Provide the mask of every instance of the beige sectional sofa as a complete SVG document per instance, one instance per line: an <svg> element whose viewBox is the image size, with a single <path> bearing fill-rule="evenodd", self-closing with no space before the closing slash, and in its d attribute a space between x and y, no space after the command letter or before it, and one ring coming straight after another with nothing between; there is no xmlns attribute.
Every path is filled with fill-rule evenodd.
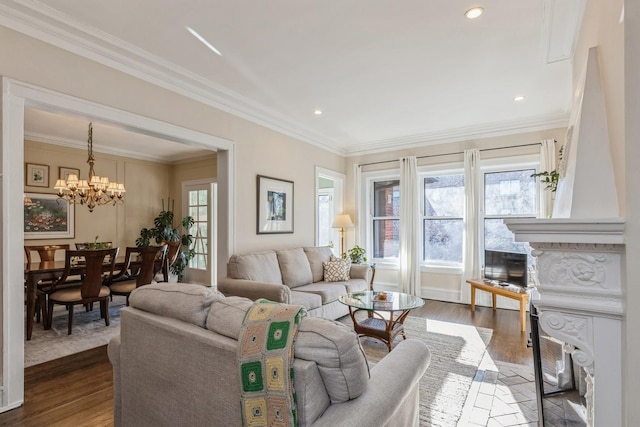
<svg viewBox="0 0 640 427"><path fill-rule="evenodd" d="M352 264L349 273L349 279L333 282L325 281L324 263L331 261L332 252L329 247L307 247L232 255L228 262L227 277L218 279L217 289L227 296L241 296L254 300L261 298L305 307L309 316L336 319L348 314L348 307L338 302L338 297L349 292L368 290L371 273L370 265Z"/></svg>
<svg viewBox="0 0 640 427"><path fill-rule="evenodd" d="M173 426L241 426L240 397L240 371L237 356L239 344L237 340L246 311L254 303L246 298L226 297L211 288L200 285L180 283L159 283L136 288L130 296L130 307L122 308L120 335L113 338L108 346L108 355L113 366L114 386L114 426ZM348 326L327 319L306 317L301 320L294 344L293 376L299 426L419 426L419 381L430 363L430 352L423 342L410 339L401 342L370 370L356 333Z"/></svg>

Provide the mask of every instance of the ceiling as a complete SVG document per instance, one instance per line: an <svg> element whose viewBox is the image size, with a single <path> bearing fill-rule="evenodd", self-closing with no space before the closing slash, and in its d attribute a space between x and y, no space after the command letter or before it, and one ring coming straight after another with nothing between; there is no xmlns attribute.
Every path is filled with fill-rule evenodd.
<svg viewBox="0 0 640 427"><path fill-rule="evenodd" d="M566 126L571 105L571 59L586 0L493 0L489 1L449 0L343 0L339 2L286 0L256 1L191 0L187 3L173 0L45 0L5 0L0 6L0 24L85 56L200 101L338 153L347 155ZM76 118L30 109L25 120L26 132L53 141L86 144L86 118ZM95 151L99 151L100 137L116 150L135 151L138 142L117 133L129 131L106 126L94 126ZM166 148L166 159L187 158L201 154L184 146L153 140L160 157ZM464 11L480 4L485 13L473 21L465 18ZM187 26L198 32L222 54L215 54L188 31ZM525 100L514 101L520 94Z"/></svg>

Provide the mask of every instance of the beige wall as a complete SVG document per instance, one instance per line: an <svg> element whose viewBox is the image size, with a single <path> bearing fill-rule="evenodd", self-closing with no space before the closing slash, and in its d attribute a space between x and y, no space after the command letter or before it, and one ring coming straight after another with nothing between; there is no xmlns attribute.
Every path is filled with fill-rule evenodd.
<svg viewBox="0 0 640 427"><path fill-rule="evenodd" d="M237 131L235 138L237 144L236 177L236 252L243 252L274 248L286 248L300 246L314 246L315 240L315 165L343 173L345 162L343 158L308 144L303 144L293 139L255 125L247 124ZM294 234L256 235L256 228L256 184L258 174L294 182Z"/></svg>

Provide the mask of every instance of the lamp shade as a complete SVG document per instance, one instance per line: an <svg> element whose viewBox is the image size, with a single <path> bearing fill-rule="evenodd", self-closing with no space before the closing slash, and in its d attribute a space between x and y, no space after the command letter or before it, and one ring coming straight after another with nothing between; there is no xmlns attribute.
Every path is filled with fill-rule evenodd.
<svg viewBox="0 0 640 427"><path fill-rule="evenodd" d="M332 224L332 228L353 228L354 226L353 222L348 214L339 214L335 216Z"/></svg>

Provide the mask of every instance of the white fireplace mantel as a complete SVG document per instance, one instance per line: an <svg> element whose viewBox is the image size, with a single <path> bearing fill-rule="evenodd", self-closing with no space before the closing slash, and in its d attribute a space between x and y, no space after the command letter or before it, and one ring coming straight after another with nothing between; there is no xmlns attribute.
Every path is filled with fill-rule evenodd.
<svg viewBox="0 0 640 427"><path fill-rule="evenodd" d="M620 218L604 219L517 219L505 220L505 224L515 235L517 241L529 242L537 263L536 294L531 300L538 310L540 327L548 334L565 342L575 362L587 371L587 412L589 425L622 425L622 320L624 313L623 289L624 265L624 220Z"/></svg>

